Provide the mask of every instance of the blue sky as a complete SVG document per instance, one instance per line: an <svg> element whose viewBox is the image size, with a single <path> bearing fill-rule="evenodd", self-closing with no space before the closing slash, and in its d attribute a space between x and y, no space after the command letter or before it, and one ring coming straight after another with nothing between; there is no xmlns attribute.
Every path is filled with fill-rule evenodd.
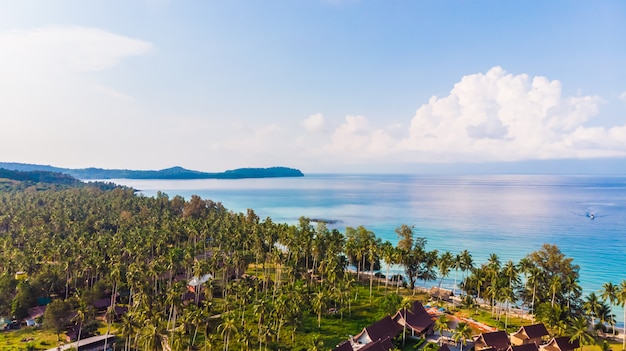
<svg viewBox="0 0 626 351"><path fill-rule="evenodd" d="M4 133L0 141L0 160L79 168L85 167L159 169L178 165L196 170L217 171L241 167L290 166L309 172L378 172L478 171L523 172L591 172L601 163L602 172L626 172L626 3L622 1L367 1L363 0L217 1L0 1L0 124Z"/></svg>

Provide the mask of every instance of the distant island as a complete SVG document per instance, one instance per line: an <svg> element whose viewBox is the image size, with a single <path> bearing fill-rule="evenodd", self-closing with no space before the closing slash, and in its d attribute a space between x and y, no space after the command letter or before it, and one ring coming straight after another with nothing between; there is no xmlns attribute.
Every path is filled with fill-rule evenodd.
<svg viewBox="0 0 626 351"><path fill-rule="evenodd" d="M222 172L212 173L190 170L180 167L175 167L159 170L126 170L94 168L74 169L62 168L46 165L29 164L9 162L0 162L0 169L4 169L25 172L31 172L35 171L60 173L65 174L77 179L89 180L100 179L98 180L117 179L167 179L171 180L194 179L233 179L256 178L297 177L303 177L304 175L300 170L286 167L252 168L241 168Z"/></svg>

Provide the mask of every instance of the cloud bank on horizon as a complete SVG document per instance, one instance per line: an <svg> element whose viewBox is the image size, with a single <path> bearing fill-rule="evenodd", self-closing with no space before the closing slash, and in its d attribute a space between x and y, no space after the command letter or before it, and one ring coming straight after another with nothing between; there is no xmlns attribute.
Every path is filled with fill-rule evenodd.
<svg viewBox="0 0 626 351"><path fill-rule="evenodd" d="M531 77L526 74L514 75L497 66L484 73L473 74L462 77L445 97L432 96L427 103L420 105L407 127L394 122L382 128L372 128L365 116L346 116L344 122L328 131L326 140L322 140L318 151L320 155L369 158L374 157L391 158L401 162L435 163L446 162L485 162L563 159L577 159L626 156L626 124L605 127L589 125L605 101L600 96L564 96L559 81L540 76ZM325 125L322 114L315 114L304 120L303 125L311 132L319 131Z"/></svg>
<svg viewBox="0 0 626 351"><path fill-rule="evenodd" d="M311 76L298 77L302 82L285 80L291 73L310 67L309 57L295 55L293 38L275 34L274 41L284 40L290 45L278 45L273 57L270 40L266 53L257 42L236 45L242 38L201 37L211 44L198 49L191 38L185 47L175 47L161 36L146 34L127 35L123 32L94 26L56 24L17 28L0 28L0 120L4 134L0 139L1 161L36 163L75 168L88 167L154 169L180 165L188 168L211 171L242 167L290 166L310 171L348 171L356 166L377 171L377 165L397 165L396 171L410 164L436 164L511 162L539 160L626 158L626 86L614 86L599 93L583 93L580 86L569 85L573 79L540 73L530 66L526 71L508 72L509 65L520 68L505 58L481 69L469 68L432 87L429 93L399 95L400 87L387 95L382 83L366 95L359 80L362 71L349 76L350 61L347 65L313 67ZM332 88L333 80L314 91L315 77L326 74L339 85L346 84L340 95ZM358 2L324 2L337 12L363 5ZM405 109L372 108L378 98L381 104L400 101ZM379 69L392 76L392 65L366 66L368 70ZM280 60L287 56L296 63L293 67ZM403 62L404 70L419 65ZM422 90L429 91L428 84L417 84ZM175 6L167 3L152 6Z"/></svg>

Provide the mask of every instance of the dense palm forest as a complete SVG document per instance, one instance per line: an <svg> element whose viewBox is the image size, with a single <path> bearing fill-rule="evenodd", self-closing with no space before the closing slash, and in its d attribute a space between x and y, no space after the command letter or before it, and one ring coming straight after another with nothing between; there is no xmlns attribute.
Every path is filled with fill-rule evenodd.
<svg viewBox="0 0 626 351"><path fill-rule="evenodd" d="M509 305L522 305L547 325L554 335L579 335L583 343L589 335L579 329L592 324L599 330L616 323L611 307L626 302L626 280L619 285L607 282L600 292L583 297L578 281L578 266L552 245L546 245L518 262L502 262L495 253L482 265L475 264L469 251L460 249L458 254L427 249L427 238L415 237L413 227L399 224L397 244L382 240L364 227L346 228L344 233L303 217L294 225L275 223L269 218L261 219L251 209L244 213L233 213L217 202L192 196L189 200L160 193L153 197L138 196L133 189L100 184L81 184L77 186L57 186L25 185L14 179L0 194L0 316L21 320L45 298L51 300L44 317L44 326L60 334L71 324L78 328L78 338L93 332L96 313L94 302L104 299L111 300L102 314L108 333L113 327L126 349L250 349L310 349L299 335L311 332L310 319L319 327L330 319L348 319L354 298L371 299L375 284L390 284L389 280L375 280L374 269L390 275L389 264L403 268L405 278L395 289L411 295L422 283L441 287L442 279L457 279L465 294L462 305L471 308L479 301L489 305L503 328L507 328ZM338 335L324 335L327 341L339 340L359 330L344 330ZM369 296L358 295L358 289L369 289ZM349 263L356 267L356 275L347 270ZM390 286L386 293L395 294Z"/></svg>

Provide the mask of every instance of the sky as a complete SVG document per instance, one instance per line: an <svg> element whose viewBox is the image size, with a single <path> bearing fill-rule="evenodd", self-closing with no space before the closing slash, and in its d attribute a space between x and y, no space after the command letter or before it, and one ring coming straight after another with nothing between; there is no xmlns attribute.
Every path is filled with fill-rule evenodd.
<svg viewBox="0 0 626 351"><path fill-rule="evenodd" d="M273 0L173 1L163 0L23 1L0 0L0 161L42 164L68 168L161 169L176 166L211 172L244 167L290 166L311 173L519 172L626 173L626 2L622 0L593 1L563 0L548 1L418 0Z"/></svg>

